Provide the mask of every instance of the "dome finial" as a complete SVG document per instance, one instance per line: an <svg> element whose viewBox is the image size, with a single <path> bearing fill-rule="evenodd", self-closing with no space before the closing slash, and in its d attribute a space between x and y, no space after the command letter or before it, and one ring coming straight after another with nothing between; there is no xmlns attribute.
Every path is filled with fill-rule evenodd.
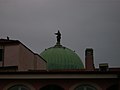
<svg viewBox="0 0 120 90"><path fill-rule="evenodd" d="M58 32L54 34L57 35L57 44L60 44L61 34L59 30L58 31Z"/></svg>

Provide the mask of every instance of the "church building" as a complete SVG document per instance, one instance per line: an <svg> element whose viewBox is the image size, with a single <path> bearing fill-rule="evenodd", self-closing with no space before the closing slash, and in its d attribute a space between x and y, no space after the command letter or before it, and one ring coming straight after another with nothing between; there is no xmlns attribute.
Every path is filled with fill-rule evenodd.
<svg viewBox="0 0 120 90"><path fill-rule="evenodd" d="M109 67L108 63L103 63L99 64L99 68L94 67L94 50L91 48L86 48L85 53L85 63L84 65L81 59L74 51L69 48L66 47L61 44L61 34L59 30L58 32L54 34L57 36L57 41L55 45L46 49L39 54L35 53L18 40L13 40L9 39L9 37L6 39L0 39L0 90L120 90L120 67L116 68L113 68Z"/></svg>

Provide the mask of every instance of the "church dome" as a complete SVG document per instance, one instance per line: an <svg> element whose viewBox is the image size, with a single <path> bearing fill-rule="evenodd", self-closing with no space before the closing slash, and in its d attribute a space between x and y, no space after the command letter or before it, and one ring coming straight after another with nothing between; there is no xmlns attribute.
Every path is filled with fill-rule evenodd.
<svg viewBox="0 0 120 90"><path fill-rule="evenodd" d="M44 50L46 51L44 51L40 54L42 58L46 60L47 62L47 66L48 70L59 70L57 69L61 70L63 70L67 69L65 70L72 69L83 69L84 67L82 62L80 58L75 52L70 49L66 47L63 47L60 43L60 41L57 37L57 42L55 46L53 47L51 47L47 49Z"/></svg>

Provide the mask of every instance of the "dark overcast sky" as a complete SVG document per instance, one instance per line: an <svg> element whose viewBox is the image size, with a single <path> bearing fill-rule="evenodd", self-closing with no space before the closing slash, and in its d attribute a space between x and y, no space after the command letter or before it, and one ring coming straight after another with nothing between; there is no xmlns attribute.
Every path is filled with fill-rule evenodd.
<svg viewBox="0 0 120 90"><path fill-rule="evenodd" d="M84 54L85 48L92 47L94 50L95 61L95 65L98 67L99 63L109 63L110 67L111 66L117 67L120 66L120 34L120 0L0 0L0 38L5 38L8 36L12 39L17 39L19 40L32 50L37 53L41 53L44 49L52 46L56 43L56 39L54 33L57 32L58 28L59 28L62 34L62 45L63 45L76 51L76 52L81 58L84 63Z"/></svg>

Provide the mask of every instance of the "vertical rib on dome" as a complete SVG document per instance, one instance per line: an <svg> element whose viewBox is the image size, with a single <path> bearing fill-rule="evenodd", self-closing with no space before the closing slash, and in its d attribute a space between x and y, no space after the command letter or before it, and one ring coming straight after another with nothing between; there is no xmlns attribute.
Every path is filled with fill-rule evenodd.
<svg viewBox="0 0 120 90"><path fill-rule="evenodd" d="M65 70L72 69L83 69L84 67L82 62L78 55L73 51L65 47L50 47L52 48L48 48L45 52L44 50L40 55L47 61L47 65L49 70L57 70L60 69L58 70L65 69L63 70L67 69Z"/></svg>

